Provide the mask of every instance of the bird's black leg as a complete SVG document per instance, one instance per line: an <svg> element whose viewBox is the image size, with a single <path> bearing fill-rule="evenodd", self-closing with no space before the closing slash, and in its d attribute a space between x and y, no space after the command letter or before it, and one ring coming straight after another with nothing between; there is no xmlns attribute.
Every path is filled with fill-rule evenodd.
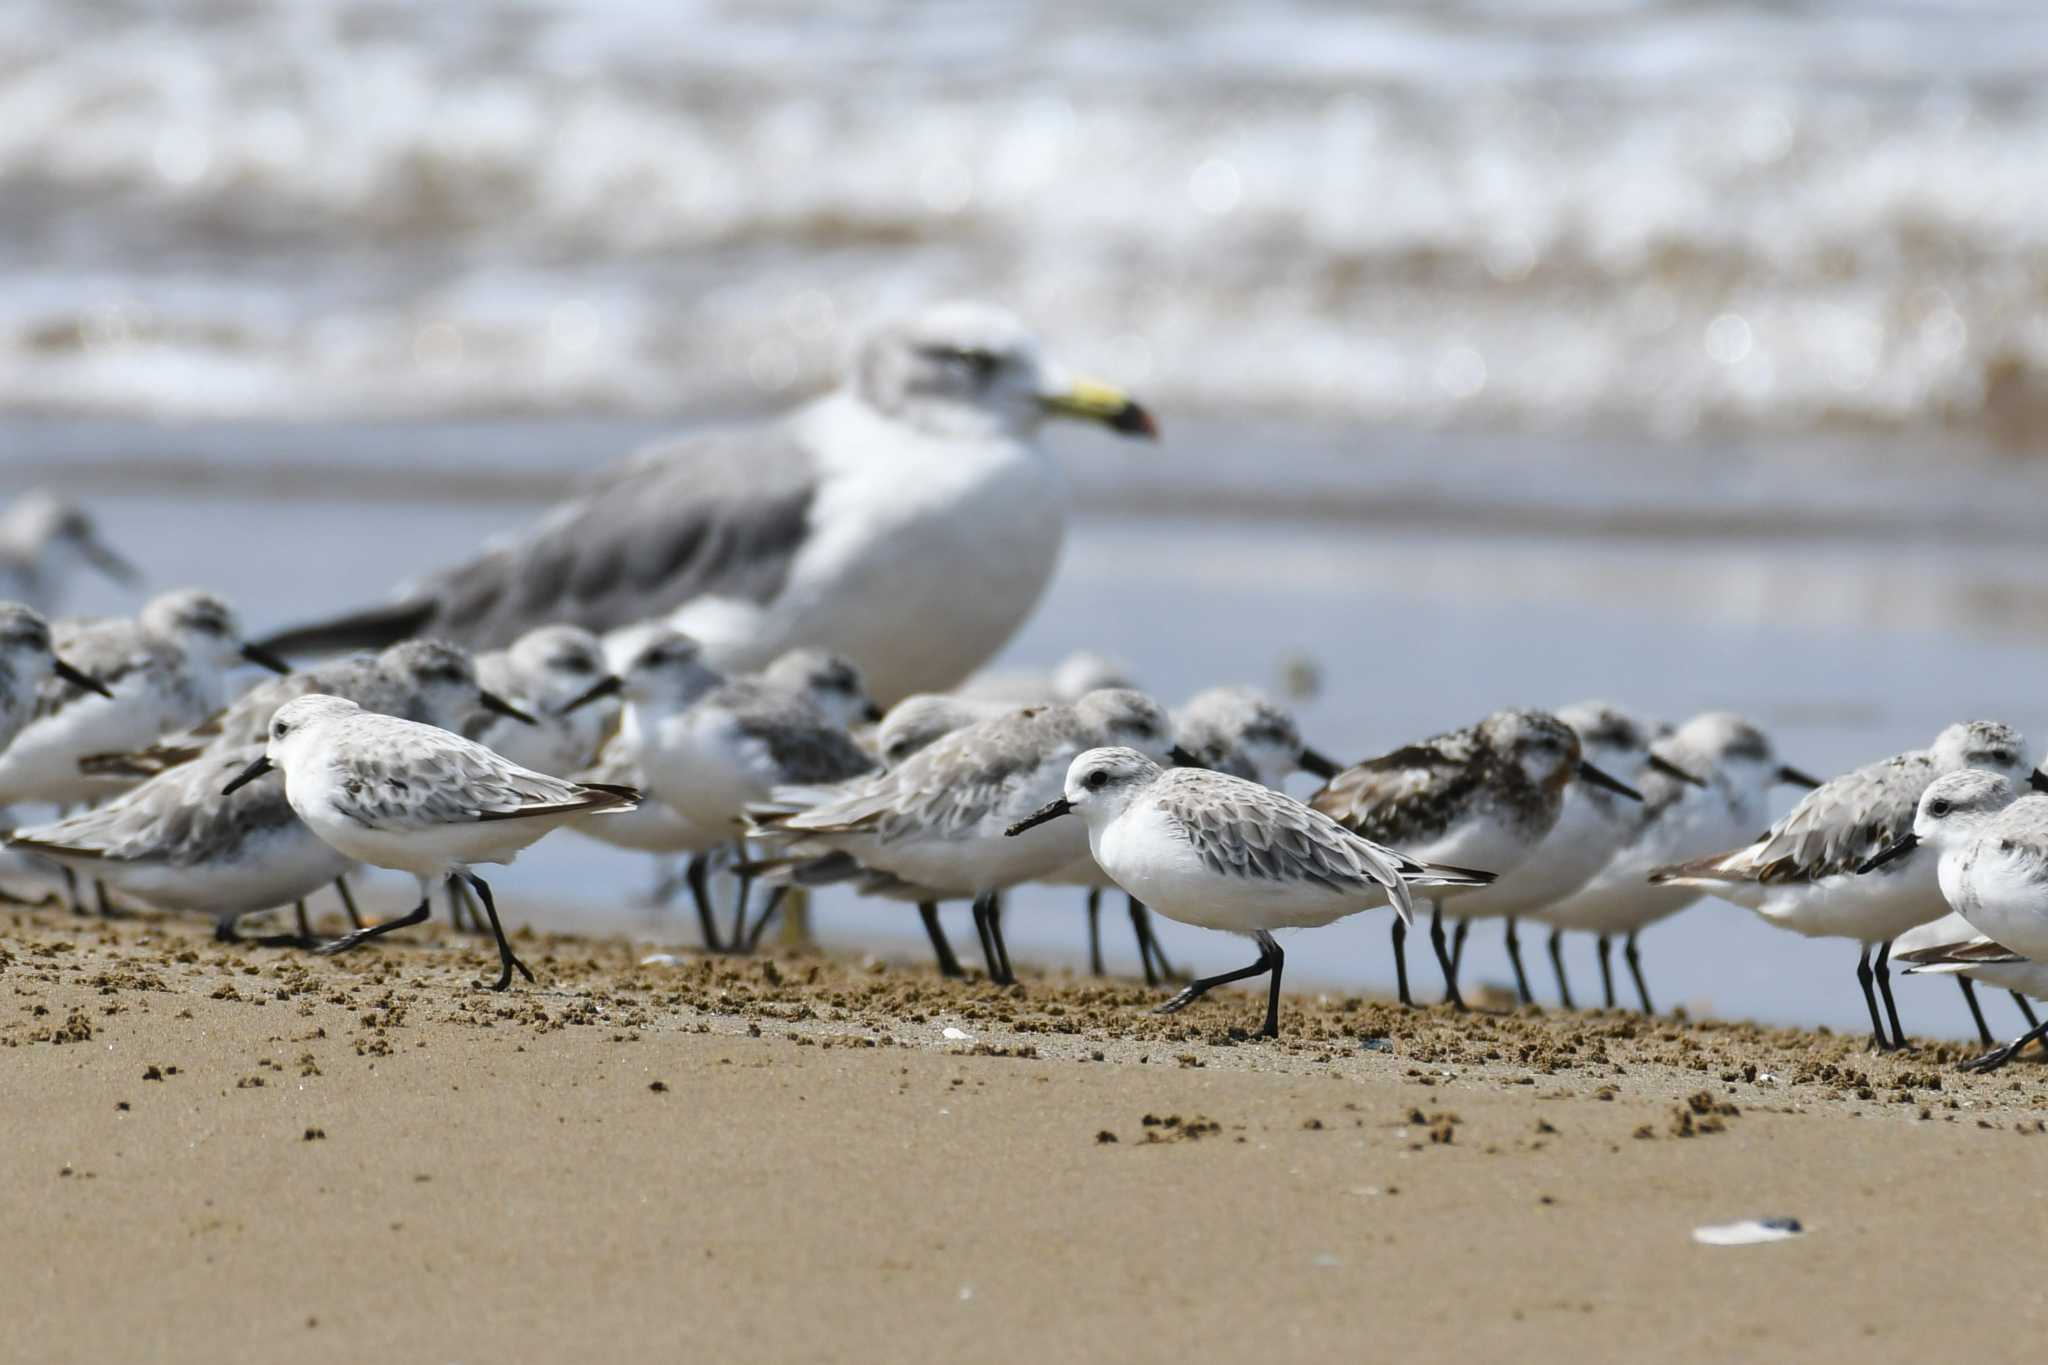
<svg viewBox="0 0 2048 1365"><path fill-rule="evenodd" d="M964 973L948 942L939 919L937 905L931 902L920 902L918 906L919 913L933 948L942 977L961 977Z"/></svg>
<svg viewBox="0 0 2048 1365"><path fill-rule="evenodd" d="M1533 994L1529 986L1520 953L1520 946L1515 917L1506 917L1505 943L1510 957L1516 980L1518 1004L1533 1004ZM1460 921L1458 934L1462 937L1466 921Z"/></svg>
<svg viewBox="0 0 2048 1365"><path fill-rule="evenodd" d="M66 898L72 914L81 916L89 914L80 897L77 873L67 865L60 868L64 879L66 891Z"/></svg>
<svg viewBox="0 0 2048 1365"><path fill-rule="evenodd" d="M102 919L119 917L121 913L114 908L109 900L106 887L103 881L96 878L93 882L98 914Z"/></svg>
<svg viewBox="0 0 2048 1365"><path fill-rule="evenodd" d="M237 925L238 915L232 913L219 916L215 919L214 938L217 942L228 943L240 943L242 938Z"/></svg>
<svg viewBox="0 0 2048 1365"><path fill-rule="evenodd" d="M729 950L735 953L752 952L746 932L747 909L751 893L752 875L741 870L735 874L737 878L736 904L734 912L734 930L728 941ZM749 856L744 841L735 844L735 859L738 867L745 867Z"/></svg>
<svg viewBox="0 0 2048 1365"><path fill-rule="evenodd" d="M1645 1015L1654 1015L1655 1013L1642 971L1636 931L1631 931L1624 941L1624 957L1629 969Z"/></svg>
<svg viewBox="0 0 2048 1365"><path fill-rule="evenodd" d="M1401 1004L1412 1008L1414 1004L1411 995L1405 958L1405 942L1408 932L1407 924L1397 915L1393 920L1391 937L1394 960L1396 966L1398 998Z"/></svg>
<svg viewBox="0 0 2048 1365"><path fill-rule="evenodd" d="M1597 937L1597 949L1604 991L1605 1009L1615 1009L1617 1004L1610 962L1611 940L1608 935L1602 934Z"/></svg>
<svg viewBox="0 0 2048 1365"><path fill-rule="evenodd" d="M1147 986L1155 986L1161 983L1154 963L1154 946L1148 911L1134 898L1128 898L1128 911L1139 952L1142 970Z"/></svg>
<svg viewBox="0 0 2048 1365"><path fill-rule="evenodd" d="M357 931L364 926L351 889L348 884L344 875L335 879L334 886L343 904L352 929Z"/></svg>
<svg viewBox="0 0 2048 1365"><path fill-rule="evenodd" d="M1008 978L1003 966L992 926L993 893L985 893L973 899L972 912L976 929L981 941L987 973L990 980L997 984L1008 984Z"/></svg>
<svg viewBox="0 0 2048 1365"><path fill-rule="evenodd" d="M990 896L989 922L990 930L1002 968L1005 984L1014 983L1016 979L1002 929L1003 906L1000 892Z"/></svg>
<svg viewBox="0 0 2048 1365"><path fill-rule="evenodd" d="M1874 971L1879 989L1882 995L1892 1034L1892 1048L1897 1049L1907 1046L1900 1023L1893 995L1888 965L1891 943L1887 940L1879 950L1874 965Z"/></svg>
<svg viewBox="0 0 2048 1365"><path fill-rule="evenodd" d="M1250 966L1212 977L1196 979L1172 998L1155 1008L1154 1013L1167 1014L1181 1010L1215 987L1270 972L1277 976L1283 963L1283 954L1268 932L1260 931L1254 934L1260 948L1260 957ZM1277 979L1269 990L1268 1010L1262 1036L1277 1036L1277 1025L1279 992Z"/></svg>
<svg viewBox="0 0 2048 1365"><path fill-rule="evenodd" d="M333 955L348 951L364 943L394 930L419 924L428 920L430 912L429 897L423 892L422 900L413 911L402 917L380 922L323 944L312 951L322 955Z"/></svg>
<svg viewBox="0 0 2048 1365"><path fill-rule="evenodd" d="M779 885L772 888L760 914L744 938L744 950L748 955L755 952L770 923L779 911L790 889L787 885Z"/></svg>
<svg viewBox="0 0 2048 1365"><path fill-rule="evenodd" d="M1563 932L1562 928L1553 928L1549 936L1548 950L1558 985L1562 1007L1568 1010L1576 1008L1569 986L1562 953Z"/></svg>
<svg viewBox="0 0 2048 1365"><path fill-rule="evenodd" d="M1444 977L1446 1002L1452 1005L1459 1013L1469 1009L1458 988L1455 967L1449 954L1443 926L1440 901L1433 901L1430 934L1432 945Z"/></svg>
<svg viewBox="0 0 2048 1365"><path fill-rule="evenodd" d="M691 854L685 869L684 880L691 894L699 922L705 951L716 952L722 950L713 915L707 882L708 860L703 853Z"/></svg>
<svg viewBox="0 0 2048 1365"><path fill-rule="evenodd" d="M1958 975L1956 979L1979 1034L1981 1044L1988 1048L1994 1044L1995 1038L1985 1019L1974 988L1974 983L1966 976Z"/></svg>
<svg viewBox="0 0 2048 1365"><path fill-rule="evenodd" d="M311 947L315 941L306 906L305 900L301 898L295 902L295 916L300 947Z"/></svg>
<svg viewBox="0 0 2048 1365"><path fill-rule="evenodd" d="M2010 993L2014 1003L2022 1014L2030 1028L2038 1027L2038 1022L2034 1009L2026 996L2015 990Z"/></svg>
<svg viewBox="0 0 2048 1365"><path fill-rule="evenodd" d="M514 955L502 928L490 889L486 883L472 872L463 874L482 901L500 956L501 974L492 989L502 991L508 988L515 967L530 984L535 980L532 972Z"/></svg>
<svg viewBox="0 0 2048 1365"><path fill-rule="evenodd" d="M1141 935L1141 953L1145 954L1149 963L1146 974L1148 984L1155 984L1154 973L1155 968L1158 982L1169 982L1182 977L1167 959L1152 925L1150 912L1136 897L1126 895L1133 923Z"/></svg>
<svg viewBox="0 0 2048 1365"><path fill-rule="evenodd" d="M1857 970L1857 977L1866 1001L1872 1027L1872 1049L1880 1051L1888 1051L1890 1046L1884 1032L1873 987L1874 975L1868 962L1869 950L1867 945L1859 945L1859 962Z"/></svg>
<svg viewBox="0 0 2048 1365"><path fill-rule="evenodd" d="M1963 1065L1964 1070L1983 1073L1998 1069L2008 1062L2031 1041L2042 1040L2048 1047L2048 1023L2036 1025L2011 1042Z"/></svg>
<svg viewBox="0 0 2048 1365"><path fill-rule="evenodd" d="M1450 971L1454 980L1462 976L1462 958L1470 928L1470 920L1459 919L1452 932L1451 943Z"/></svg>
<svg viewBox="0 0 2048 1365"><path fill-rule="evenodd" d="M451 924L457 932L468 934L480 933L483 927L482 920L466 886L451 876L445 890Z"/></svg>
<svg viewBox="0 0 2048 1365"><path fill-rule="evenodd" d="M1089 950L1089 970L1091 975L1099 977L1105 974L1101 950L1100 925L1100 912L1102 888L1092 887L1087 890L1086 906Z"/></svg>

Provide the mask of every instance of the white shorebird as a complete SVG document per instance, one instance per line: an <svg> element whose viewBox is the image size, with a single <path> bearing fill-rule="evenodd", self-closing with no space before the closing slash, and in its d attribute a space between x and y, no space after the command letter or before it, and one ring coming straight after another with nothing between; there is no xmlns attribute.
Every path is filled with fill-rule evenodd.
<svg viewBox="0 0 2048 1365"><path fill-rule="evenodd" d="M325 684L366 709L452 730L471 723L493 697L478 687L467 652L441 642L408 641L373 658L341 662L266 682L215 718L202 751L105 803L44 826L21 830L13 843L28 852L162 909L207 912L215 918L217 937L232 941L240 917L297 902L301 942L309 937L303 899L324 882L332 881L355 928L362 924L344 875L351 864L300 821L287 802L282 778L273 774L224 794L220 788L262 752L273 716L284 704ZM193 740L209 727L196 727L179 738ZM451 896L451 914L463 907Z"/></svg>
<svg viewBox="0 0 2048 1365"><path fill-rule="evenodd" d="M265 751L222 789L227 795L276 767L283 772L287 801L314 834L351 860L412 874L420 883L421 900L410 914L356 931L321 948L335 954L429 917L429 890L438 880L463 878L481 899L499 950L501 973L493 989L506 989L516 968L530 982L533 974L515 957L502 929L489 886L471 870L476 864L509 863L528 845L565 823L603 809L630 808L639 798L631 788L586 785L521 768L482 746L444 729L368 712L344 698L313 694L290 701L273 716Z"/></svg>
<svg viewBox="0 0 2048 1365"><path fill-rule="evenodd" d="M1640 793L1584 760L1577 734L1559 718L1540 711L1504 710L1493 713L1476 725L1441 734L1348 767L1310 798L1309 805L1377 844L1397 848L1421 861L1477 869L1505 878L1539 845L1558 820L1566 787L1576 778L1639 801ZM1461 1011L1466 1008L1442 927L1444 897L1461 889L1454 883L1432 897L1431 942L1445 979L1447 1001ZM1405 960L1406 922L1396 920L1393 937L1399 999L1412 1005ZM1521 998L1530 998L1516 938L1508 940Z"/></svg>
<svg viewBox="0 0 2048 1365"><path fill-rule="evenodd" d="M617 721L616 707L599 704L572 708L572 704L609 673L603 646L594 634L576 625L541 626L520 636L508 649L476 656L475 670L488 698L512 703L480 726L463 732L519 765L558 775L572 774L591 765Z"/></svg>
<svg viewBox="0 0 2048 1365"><path fill-rule="evenodd" d="M1219 985L1268 973L1270 990L1261 1036L1277 1037L1283 955L1274 930L1320 926L1365 909L1390 903L1400 921L1411 917L1410 886L1483 885L1492 879L1488 873L1422 862L1362 838L1316 810L1262 784L1198 768L1163 769L1147 755L1126 747L1087 750L1071 761L1060 796L1006 830L1010 838L1024 836L1071 812L1080 817L1093 858L1126 893L1177 922L1249 936L1259 945L1259 958L1247 968L1196 980L1158 1009L1163 1013L1178 1011Z"/></svg>
<svg viewBox="0 0 2048 1365"><path fill-rule="evenodd" d="M531 626L562 620L604 632L659 616L704 643L709 659L726 671L759 668L788 649L810 644L853 658L883 701L955 684L995 654L1035 606L1058 560L1068 511L1065 479L1036 438L1047 417L1079 417L1128 435L1154 436L1150 415L1110 386L1072 379L1045 357L1021 321L996 308L956 302L873 332L860 344L843 387L766 427L685 437L634 456L524 535L403 590L394 604L273 637L267 643L284 652L376 647L409 634L434 633L477 647L500 646Z"/></svg>
<svg viewBox="0 0 2048 1365"><path fill-rule="evenodd" d="M645 790L713 844L740 843L745 809L784 786L827 787L868 773L876 764L844 727L808 699L813 691L844 698L848 709L865 709L859 674L846 662L827 655L801 655L765 675L724 680L703 665L696 642L679 632L664 629L645 638L638 656L620 673L605 678L568 705L571 710L588 700L616 692L624 698L622 725L629 731ZM745 949L747 900L744 880L729 948Z"/></svg>
<svg viewBox="0 0 2048 1365"><path fill-rule="evenodd" d="M1006 829L1058 795L1067 769L1077 753L1108 743L1124 744L1162 759L1175 752L1170 717L1155 701L1136 691L1112 689L1089 693L1074 704L1025 708L948 733L898 766L828 788L783 788L753 810L756 832L768 842L797 846L805 855L833 850L912 889L943 967L950 955L937 928L936 901L969 897L991 980L1006 984L1013 980L995 899L1006 888L1059 873L1087 852L1080 830L1051 828L1021 839L1005 838Z"/></svg>
<svg viewBox="0 0 2048 1365"><path fill-rule="evenodd" d="M81 772L79 762L88 756L143 747L164 733L196 723L222 707L228 670L246 660L284 673L289 667L254 645L244 643L233 612L218 596L188 589L161 596L148 603L136 620L107 620L58 625L53 629L59 653L102 686L94 690L63 678L47 679L40 690L35 714L0 756L0 806L23 802L66 804L95 799L115 790L103 779Z"/></svg>
<svg viewBox="0 0 2048 1365"><path fill-rule="evenodd" d="M1939 889L1947 905L1988 942L1952 948L1950 957L1972 964L2000 963L2018 968L2048 961L2048 796L2015 797L2013 782L2002 772L1966 770L1948 773L1929 784L1918 802L1912 827L1864 862L1860 870L1865 876L1894 863L1923 846L1936 863ZM1988 1071L2003 1065L2028 1044L2048 1031L2030 1019L2030 1029L2012 1042L1965 1065L1967 1070ZM2029 986L2040 986L2040 974L2031 971L2023 978Z"/></svg>
<svg viewBox="0 0 2048 1365"><path fill-rule="evenodd" d="M55 654L50 627L38 611L22 603L0 602L0 751L5 751L17 734L29 724L51 678L81 689L111 696L105 685Z"/></svg>
<svg viewBox="0 0 2048 1365"><path fill-rule="evenodd" d="M80 567L90 567L120 583L132 586L140 577L134 568L103 541L89 515L79 506L37 489L19 496L0 512L0 601L17 601L47 615L59 609L70 579Z"/></svg>
<svg viewBox="0 0 2048 1365"><path fill-rule="evenodd" d="M1724 848L1767 824L1770 788L1781 783L1813 788L1817 780L1780 761L1769 738L1747 720L1728 712L1706 712L1652 742L1640 785L1644 796L1620 846L1577 891L1531 913L1557 933L1570 930L1595 933L1608 1007L1614 1004L1610 958L1612 939L1623 938L1623 954L1645 1014L1654 1012L1642 967L1638 936L1642 930L1696 902L1704 892L1696 888L1649 885L1651 873L1669 864Z"/></svg>
<svg viewBox="0 0 2048 1365"><path fill-rule="evenodd" d="M1889 1051L1902 1041L1888 975L1889 942L1902 932L1946 914L1935 857L1906 854L1888 861L1877 875L1859 876L1858 867L1911 829L1920 796L1938 776L1977 767L2022 783L2028 775L2024 740L2017 730L1996 722L1976 721L1947 726L1927 749L1910 751L1862 767L1820 785L1763 835L1745 846L1657 870L1650 879L1660 885L1695 888L1755 911L1769 923L1810 937L1847 937L1859 943L1858 979L1871 1018L1874 1046ZM1882 991L1893 1034L1886 1038L1872 982ZM1874 967L1871 946L1879 946Z"/></svg>
<svg viewBox="0 0 2048 1365"><path fill-rule="evenodd" d="M1973 988L1976 981L2008 992L2031 1030L2040 1024L2028 997L2048 999L2048 964L2018 957L1974 928L1959 914L1952 912L1941 919L1918 926L1893 939L1891 961L1907 963L1906 975L1951 975L1959 984L1984 1047L1991 1048L1996 1041Z"/></svg>
<svg viewBox="0 0 2048 1365"><path fill-rule="evenodd" d="M1143 690L1134 672L1125 662L1095 650L1081 648L1064 656L1048 670L1006 669L978 673L961 684L952 695L968 703L1016 706L1074 702L1091 691L1115 688Z"/></svg>

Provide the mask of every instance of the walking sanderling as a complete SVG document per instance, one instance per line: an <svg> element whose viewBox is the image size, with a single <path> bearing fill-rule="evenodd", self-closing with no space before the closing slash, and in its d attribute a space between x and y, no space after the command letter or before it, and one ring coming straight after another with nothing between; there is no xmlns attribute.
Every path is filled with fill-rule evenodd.
<svg viewBox="0 0 2048 1365"><path fill-rule="evenodd" d="M21 603L0 602L0 751L5 751L18 733L30 722L51 678L108 698L113 694L103 683L55 654L50 627L39 612Z"/></svg>
<svg viewBox="0 0 2048 1365"><path fill-rule="evenodd" d="M1355 834L1328 816L1265 785L1198 768L1163 769L1146 754L1122 747L1103 747L1082 752L1070 763L1061 795L1005 830L1014 840L1071 813L1079 816L1093 858L1126 893L1177 922L1249 936L1259 945L1260 957L1247 968L1196 980L1159 1008L1163 1014L1182 1009L1218 985L1269 973L1268 1002L1261 1035L1277 1038L1283 955L1273 930L1320 926L1380 904L1391 904L1399 921L1411 918L1410 886L1486 885L1489 873L1417 861Z"/></svg>
<svg viewBox="0 0 2048 1365"><path fill-rule="evenodd" d="M2005 772L1964 770L1947 773L1930 783L1920 797L1912 826L1860 865L1863 875L1875 873L1923 848L1936 864L1938 885L1946 904L1991 943L1954 950L1953 956L1981 962L1995 960L2008 964L2048 962L2048 797L2033 795L2015 799L2015 788ZM2048 1030L2032 1022L2026 1034L1965 1065L1967 1070L1995 1070Z"/></svg>
<svg viewBox="0 0 2048 1365"><path fill-rule="evenodd" d="M1058 560L1067 516L1066 480L1036 438L1047 417L1083 417L1126 435L1155 436L1151 416L1114 388L1071 378L1045 357L1021 321L996 308L955 302L872 332L860 345L843 387L766 427L683 437L632 457L518 539L402 590L395 603L273 637L268 643L284 652L375 647L410 634L434 633L477 647L498 646L535 625L563 620L603 632L659 616L699 640L723 670L758 669L789 648L813 644L855 659L879 699L950 687L992 657L1035 606Z"/></svg>
<svg viewBox="0 0 2048 1365"><path fill-rule="evenodd" d="M1612 938L1623 937L1623 954L1645 1014L1654 1012L1642 967L1638 936L1643 929L1691 905L1704 893L1694 888L1649 885L1650 874L1663 866L1727 846L1768 822L1770 789L1777 784L1817 787L1817 780L1780 761L1769 738L1743 718L1726 712L1706 712L1650 744L1651 759L1640 779L1644 796L1626 840L1579 890L1532 913L1551 928L1595 933L1608 1007L1614 1005L1610 953Z"/></svg>
<svg viewBox="0 0 2048 1365"><path fill-rule="evenodd" d="M767 842L849 854L861 866L890 876L929 895L919 908L932 930L936 900L969 897L991 980L1006 984L1013 980L994 899L1003 889L1058 873L1086 853L1086 838L1079 828L1050 827L1021 838L1005 838L1007 828L1058 796L1068 767L1079 752L1108 743L1124 744L1164 760L1176 751L1166 710L1140 692L1116 689L1090 693L1074 704L1024 708L947 734L898 766L828 788L786 787L752 809L756 830Z"/></svg>
<svg viewBox="0 0 2048 1365"><path fill-rule="evenodd" d="M2048 998L2048 965L2018 957L1977 930L1954 911L1940 919L1911 929L1892 940L1891 962L1907 964L1906 975L1951 975L1959 984L1984 1047L1991 1048L1996 1039L1973 989L1977 981L2008 992L2031 1029L2040 1024L2028 997Z"/></svg>
<svg viewBox="0 0 2048 1365"><path fill-rule="evenodd" d="M70 663L102 684L96 690L63 678L47 678L39 690L35 714L0 756L0 806L21 802L65 804L95 799L112 791L103 780L80 771L81 758L142 747L168 731L191 725L223 706L226 672L244 660L283 672L289 667L259 648L243 642L233 612L218 596L188 589L153 599L135 620L102 620L53 628L58 650Z"/></svg>
<svg viewBox="0 0 2048 1365"><path fill-rule="evenodd" d="M1938 776L1975 767L2024 783L2028 774L2024 741L2018 731L1998 722L1976 721L1947 726L1927 749L1909 751L1865 766L1821 784L1762 836L1741 847L1655 870L1650 879L1658 885L1694 888L1751 909L1776 926L1811 937L1845 937L1859 943L1857 975L1871 1019L1874 1045L1886 1051L1902 1041L1888 975L1889 942L1902 932L1947 913L1938 880L1937 858L1906 851L1873 875L1858 876L1860 866L1911 829L1921 795ZM1872 981L1882 992L1893 1033L1886 1038Z"/></svg>
<svg viewBox="0 0 2048 1365"><path fill-rule="evenodd" d="M444 729L369 712L343 698L314 694L291 700L273 716L265 750L222 790L227 795L274 768L282 771L289 805L318 837L352 860L412 874L419 881L421 900L411 913L346 935L321 947L321 953L338 953L429 917L429 890L437 880L463 878L481 899L498 949L502 973L492 989L505 990L515 968L530 982L533 974L515 957L502 928L489 886L471 870L475 864L511 863L520 851L558 826L603 809L630 808L639 797L631 788L591 786L523 769L471 740Z"/></svg>
<svg viewBox="0 0 2048 1365"><path fill-rule="evenodd" d="M137 570L102 540L91 517L80 507L39 489L16 497L0 515L0 601L16 601L48 615L60 607L70 579L80 567L90 567L121 584L129 586L139 581Z"/></svg>
<svg viewBox="0 0 2048 1365"><path fill-rule="evenodd" d="M1505 710L1493 713L1476 725L1438 735L1348 767L1310 798L1309 804L1354 832L1422 861L1482 870L1504 878L1535 849L1556 823L1566 786L1577 777L1637 801L1640 793L1584 760L1577 734L1558 717L1539 711ZM1466 1008L1443 931L1443 899L1459 889L1454 883L1432 897L1431 942L1444 975L1447 1000L1460 1011ZM1412 1004L1405 961L1406 922L1396 920L1392 937L1401 1003ZM1509 943L1521 998L1530 996L1515 939Z"/></svg>

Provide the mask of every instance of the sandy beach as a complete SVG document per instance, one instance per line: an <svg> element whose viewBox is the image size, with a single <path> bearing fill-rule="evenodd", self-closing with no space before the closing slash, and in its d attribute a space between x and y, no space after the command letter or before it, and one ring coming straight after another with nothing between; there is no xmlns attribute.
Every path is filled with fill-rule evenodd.
<svg viewBox="0 0 2048 1365"><path fill-rule="evenodd" d="M1390 1353L1532 1359L1768 1355L1821 1360L2002 1353L2043 1314L2034 1261L2048 1072L2024 1063L1982 1080L1957 1074L1955 1043L1880 1059L1853 1037L1611 1013L1410 1014L1377 999L1289 998L1279 1044L1253 1042L1254 1001L1226 991L1176 1018L1144 1013L1158 991L1039 975L1006 992L903 962L796 955L648 963L628 940L526 936L539 986L496 996L476 984L495 958L477 943L441 934L340 960L212 941L203 926L149 915L105 922L37 909L12 914L0 953L11 1235L0 1255L0 1292L19 1359L666 1358L988 1360ZM1732 1249L1695 1245L1694 1227L1752 1217L1797 1217L1800 1239Z"/></svg>

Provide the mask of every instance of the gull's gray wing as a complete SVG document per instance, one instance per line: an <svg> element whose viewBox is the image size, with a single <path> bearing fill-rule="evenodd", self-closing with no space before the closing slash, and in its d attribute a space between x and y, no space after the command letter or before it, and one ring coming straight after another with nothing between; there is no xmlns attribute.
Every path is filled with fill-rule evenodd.
<svg viewBox="0 0 2048 1365"><path fill-rule="evenodd" d="M765 605L780 593L808 529L817 491L816 461L786 421L766 426L683 437L632 457L528 530L467 561L407 586L396 604L271 636L265 646L286 653L380 646L426 632L474 648L503 647L530 627L560 620L601 633L669 611L698 597L712 596Z"/></svg>

